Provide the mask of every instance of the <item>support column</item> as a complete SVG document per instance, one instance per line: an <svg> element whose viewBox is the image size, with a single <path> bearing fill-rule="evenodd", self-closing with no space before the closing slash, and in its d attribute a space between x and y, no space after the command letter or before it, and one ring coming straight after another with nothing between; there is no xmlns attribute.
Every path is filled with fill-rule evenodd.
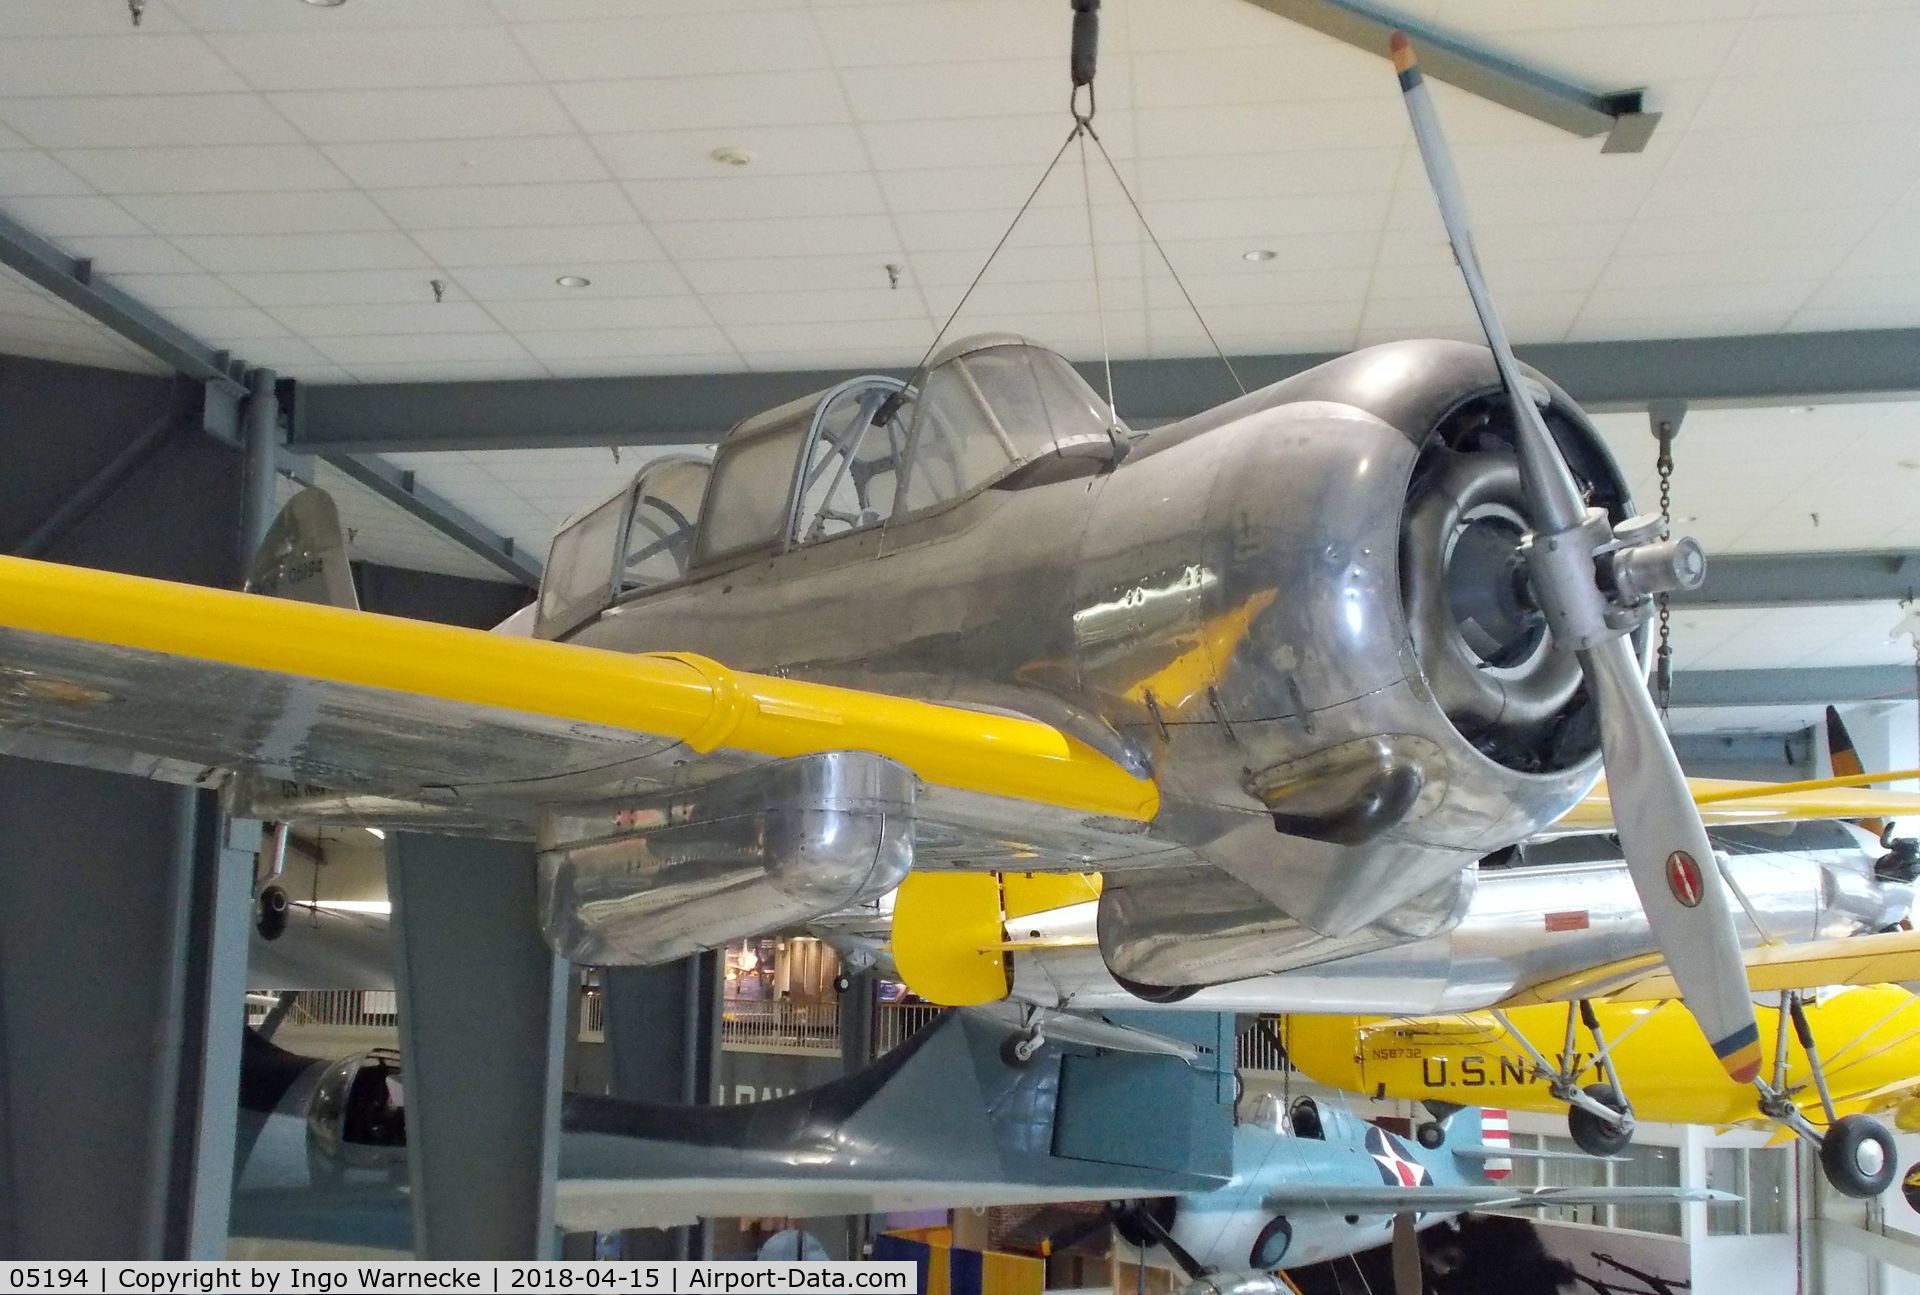
<svg viewBox="0 0 1920 1295"><path fill-rule="evenodd" d="M257 369L252 372L250 392L243 405L244 467L239 559L242 571L247 569L266 534L275 513L277 459L281 437L278 402L275 391L276 375L272 369Z"/></svg>
<svg viewBox="0 0 1920 1295"><path fill-rule="evenodd" d="M222 841L222 817L211 794L30 761L0 758L0 762L0 955L0 1257L214 1259L224 1257L232 1168L246 944L225 926L244 918L253 858L243 844Z"/></svg>
<svg viewBox="0 0 1920 1295"><path fill-rule="evenodd" d="M717 1080L720 1027L720 955L708 953L663 966L606 968L604 974L606 1043L610 1056L611 1095L629 1100L686 1105L711 1105ZM665 1233L655 1230L630 1230L622 1235L622 1257L629 1259L698 1259L711 1254L709 1226L704 1222Z"/></svg>
<svg viewBox="0 0 1920 1295"><path fill-rule="evenodd" d="M433 1259L506 1260L546 1258L555 1255L554 1186L557 1172L567 965L553 956L538 934L533 847L525 844L394 833L389 838L389 875L398 951L397 979L400 1034L406 1076L409 1162L416 1256Z"/></svg>

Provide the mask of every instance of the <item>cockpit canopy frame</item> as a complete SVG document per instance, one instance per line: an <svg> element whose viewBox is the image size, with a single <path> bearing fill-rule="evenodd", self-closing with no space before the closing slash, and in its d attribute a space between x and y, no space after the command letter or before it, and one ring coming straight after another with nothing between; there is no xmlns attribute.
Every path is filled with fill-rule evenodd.
<svg viewBox="0 0 1920 1295"><path fill-rule="evenodd" d="M955 506L1049 456L1095 464L1115 462L1125 451L1126 428L1062 356L1015 334L986 334L955 341L933 358L917 388L883 374L860 376L746 419L726 434L710 464L696 456L673 456L650 463L624 491L571 519L556 535L542 585L536 635L545 638L564 636L615 601L687 577L931 515ZM638 508L644 514L653 473L692 461L707 473L697 508L675 525L676 562L663 578L626 581Z"/></svg>

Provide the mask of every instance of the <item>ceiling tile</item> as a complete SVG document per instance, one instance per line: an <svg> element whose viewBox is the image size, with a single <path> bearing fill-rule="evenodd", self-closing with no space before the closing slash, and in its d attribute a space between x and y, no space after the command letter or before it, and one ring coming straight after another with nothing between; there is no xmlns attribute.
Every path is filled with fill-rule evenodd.
<svg viewBox="0 0 1920 1295"><path fill-rule="evenodd" d="M189 332L219 344L256 338L272 338L285 336L288 331L285 326L262 311L252 306L225 306L185 307L170 307L166 313L169 318Z"/></svg>
<svg viewBox="0 0 1920 1295"><path fill-rule="evenodd" d="M655 223L717 219L764 219L873 214L886 210L874 178L866 173L819 175L743 175L701 179L630 181L625 184L642 216Z"/></svg>
<svg viewBox="0 0 1920 1295"><path fill-rule="evenodd" d="M0 201L7 214L43 236L57 240L72 235L139 235L150 231L122 206L107 198L80 196L45 196L41 197L6 197Z"/></svg>
<svg viewBox="0 0 1920 1295"><path fill-rule="evenodd" d="M350 190L279 193L138 194L123 196L119 203L154 232L162 234L278 234L346 232L393 229L393 224L366 195Z"/></svg>
<svg viewBox="0 0 1920 1295"><path fill-rule="evenodd" d="M690 261L681 268L694 291L702 293L765 292L801 292L886 286L885 260L868 255L841 255L801 257L749 257ZM979 269L979 258L974 259L966 277Z"/></svg>
<svg viewBox="0 0 1920 1295"><path fill-rule="evenodd" d="M1258 198L1394 189L1404 150L1395 148L1310 149L1250 156L1215 155L1139 158L1133 162L1142 196L1149 200Z"/></svg>
<svg viewBox="0 0 1920 1295"><path fill-rule="evenodd" d="M868 347L894 352L903 349L924 348L932 339L934 330L929 321L917 320L842 321L830 323L813 323L734 325L726 330L728 336L743 353L824 349L850 351Z"/></svg>
<svg viewBox="0 0 1920 1295"><path fill-rule="evenodd" d="M868 122L860 127L875 166L889 171L948 166L1033 165L1033 181L1038 181L1042 169L1056 154L1067 135L1059 115L1017 115L925 121ZM1128 116L1102 125L1101 138L1113 158L1129 158L1134 150ZM1097 169L1104 165L1095 153L1091 165Z"/></svg>
<svg viewBox="0 0 1920 1295"><path fill-rule="evenodd" d="M127 12L123 6L49 3L44 0L0 0L0 30L19 36L106 35L125 37L130 34ZM148 13L143 20L142 34L181 32L182 24L166 9Z"/></svg>
<svg viewBox="0 0 1920 1295"><path fill-rule="evenodd" d="M872 287L868 288L804 292L762 292L713 294L702 299L713 320L722 325L914 318L923 319L927 310L919 293Z"/></svg>
<svg viewBox="0 0 1920 1295"><path fill-rule="evenodd" d="M342 304L405 303L431 302L430 280L436 273L427 268L387 269L286 272L265 271L225 273L224 283L255 303L267 307ZM458 283L449 283L448 300L457 300L460 294Z"/></svg>
<svg viewBox="0 0 1920 1295"><path fill-rule="evenodd" d="M22 150L0 151L0 193L13 196L82 195L94 193L93 186L45 153Z"/></svg>
<svg viewBox="0 0 1920 1295"><path fill-rule="evenodd" d="M729 350L727 338L712 324L680 327L548 331L530 331L519 334L528 350L542 360L711 353Z"/></svg>
<svg viewBox="0 0 1920 1295"><path fill-rule="evenodd" d="M414 332L444 334L467 332L497 332L500 326L483 308L470 302L448 301L418 301L403 303L363 303L348 305L285 305L273 307L272 315L297 335L316 337L368 334L385 335Z"/></svg>
<svg viewBox="0 0 1920 1295"><path fill-rule="evenodd" d="M494 17L485 0L384 0L374 5L343 7L337 14L321 8L258 4L256 0L164 0L171 10L195 30L205 32L228 31L334 31L344 27L424 27L488 22Z"/></svg>
<svg viewBox="0 0 1920 1295"><path fill-rule="evenodd" d="M302 145L221 145L130 149L71 149L58 152L59 161L106 193L275 192L345 188L349 182L317 149Z"/></svg>
<svg viewBox="0 0 1920 1295"><path fill-rule="evenodd" d="M639 133L595 135L594 142L610 170L619 178L636 180L712 178L728 174L728 167L713 157L720 148L742 150L751 156L751 168L756 175L856 173L870 167L858 130L848 125L800 125L691 130L661 130Z"/></svg>
<svg viewBox="0 0 1920 1295"><path fill-rule="evenodd" d="M552 88L582 130L592 134L614 134L649 129L681 129L841 123L851 120L839 80L831 70L775 70L751 73L559 83Z"/></svg>
<svg viewBox="0 0 1920 1295"><path fill-rule="evenodd" d="M529 138L380 142L326 145L324 151L356 184L369 188L386 188L496 184L544 184L605 179L607 171L585 139L576 135Z"/></svg>
<svg viewBox="0 0 1920 1295"><path fill-rule="evenodd" d="M513 29L542 75L554 81L703 75L825 67L828 63L813 21L805 11L772 11L749 13L702 13L655 17L522 24Z"/></svg>
<svg viewBox="0 0 1920 1295"><path fill-rule="evenodd" d="M348 367L347 372L360 382L489 381L544 378L552 375L546 365L537 361L524 358L507 358L496 360L468 361L418 361L391 363L357 363Z"/></svg>
<svg viewBox="0 0 1920 1295"><path fill-rule="evenodd" d="M446 140L569 134L575 127L548 87L535 84L494 84L479 86L281 92L265 97L309 139L317 143L344 143L431 139Z"/></svg>
<svg viewBox="0 0 1920 1295"><path fill-rule="evenodd" d="M583 329L612 330L709 325L713 321L700 301L691 296L669 296L606 298L586 295L593 289L576 291L570 298L489 302L487 310L501 326L518 333Z"/></svg>
<svg viewBox="0 0 1920 1295"><path fill-rule="evenodd" d="M0 83L8 96L202 93L246 88L238 75L196 36L125 30L120 35L0 39ZM34 7L43 10L69 6L42 2ZM0 30L18 30L9 24Z"/></svg>
<svg viewBox="0 0 1920 1295"><path fill-rule="evenodd" d="M206 40L256 88L264 90L334 90L504 84L536 80L535 72L505 27L472 25L461 27L385 30L312 30L211 35Z"/></svg>
<svg viewBox="0 0 1920 1295"><path fill-rule="evenodd" d="M605 181L587 183L517 184L374 190L371 197L401 226L412 229L542 225L553 224L633 223L635 209L617 183Z"/></svg>
<svg viewBox="0 0 1920 1295"><path fill-rule="evenodd" d="M519 265L546 265L557 260L583 266L603 262L656 260L662 256L658 244L645 227L637 223L626 225L565 225L538 227L420 231L417 235L418 243L442 265L492 267Z"/></svg>
<svg viewBox="0 0 1920 1295"><path fill-rule="evenodd" d="M350 369L359 364L386 364L454 362L490 362L527 359L527 352L515 339L503 333L404 333L391 335L365 335L309 338L314 346L335 362Z"/></svg>
<svg viewBox="0 0 1920 1295"><path fill-rule="evenodd" d="M590 262L532 264L517 266L463 266L451 272L456 283L477 299L489 302L569 298L584 290L559 284L560 277L584 274L590 281L589 290L598 298L679 296L687 291L685 281L672 265L663 261L623 262Z"/></svg>
<svg viewBox="0 0 1920 1295"><path fill-rule="evenodd" d="M332 234L180 236L171 241L203 268L219 273L259 271L345 270L427 268L432 264L416 243L400 233L365 232Z"/></svg>
<svg viewBox="0 0 1920 1295"><path fill-rule="evenodd" d="M1408 139L1405 111L1388 97L1375 99L1154 110L1137 114L1137 153L1141 158L1213 155L1254 155L1297 150L1320 151L1333 147L1364 149L1401 147Z"/></svg>
<svg viewBox="0 0 1920 1295"><path fill-rule="evenodd" d="M182 273L178 274L119 274L110 276L116 287L148 305L162 309L175 306L236 306L248 304L244 297L214 275L203 273Z"/></svg>
<svg viewBox="0 0 1920 1295"><path fill-rule="evenodd" d="M855 117L862 122L877 123L911 120L1059 113L1062 103L1061 60L1057 57L1013 58L1001 61L916 65L887 62L865 67L845 67L839 74ZM1127 109L1126 62L1118 60L1100 68L1098 107L1108 116Z"/></svg>
<svg viewBox="0 0 1920 1295"><path fill-rule="evenodd" d="M841 216L755 220L712 220L684 223L661 223L653 228L663 248L678 261L759 256L807 256L870 252L880 255L897 254L900 245L891 220L884 216Z"/></svg>
<svg viewBox="0 0 1920 1295"><path fill-rule="evenodd" d="M139 147L191 145L298 143L299 135L272 107L253 94L104 95L91 98L67 96L55 98L0 99L0 120L33 144L42 148Z"/></svg>
<svg viewBox="0 0 1920 1295"><path fill-rule="evenodd" d="M966 63L994 64L1049 55L1057 74L1067 56L1070 25L1043 6L999 0L919 0L915 3L818 9L818 21L836 65L848 68L900 64L904 52L939 52L943 64Z"/></svg>

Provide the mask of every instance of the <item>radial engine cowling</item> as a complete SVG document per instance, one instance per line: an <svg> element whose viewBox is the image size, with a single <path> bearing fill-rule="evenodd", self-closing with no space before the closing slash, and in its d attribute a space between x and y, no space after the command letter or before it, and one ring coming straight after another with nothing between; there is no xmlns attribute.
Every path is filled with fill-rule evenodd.
<svg viewBox="0 0 1920 1295"><path fill-rule="evenodd" d="M1599 776L1597 728L1576 657L1555 648L1530 587L1520 541L1532 529L1516 456L1511 409L1484 347L1423 340L1361 350L1157 434L1106 489L1088 549L1120 571L1139 568L1146 543L1162 554L1188 544L1181 605L1170 592L1099 588L1103 606L1147 608L1165 623L1083 640L1082 672L1114 693L1181 678L1152 654L1199 640L1213 655L1208 684L1152 694L1142 732L1161 736L1163 791L1218 823L1206 854L1268 905L1317 935L1369 947L1411 939L1409 925L1448 908L1449 885L1480 857L1530 836L1565 813ZM1263 955L1242 929L1222 933L1240 948L1208 949L1178 891L1146 872L1111 877L1101 911L1101 946L1115 975L1153 987L1202 984L1260 974L1316 955L1299 940ZM1621 522L1632 512L1625 481L1586 415L1553 384L1531 376L1527 384L1590 502ZM1154 535L1153 503L1178 491L1207 500L1204 524L1168 522Z"/></svg>
<svg viewBox="0 0 1920 1295"><path fill-rule="evenodd" d="M891 760L860 752L835 752L780 761L693 787L582 810L549 811L540 825L539 881L543 931L554 952L573 962L607 965L654 965L815 918L893 890L905 876L912 861L915 779L910 770Z"/></svg>

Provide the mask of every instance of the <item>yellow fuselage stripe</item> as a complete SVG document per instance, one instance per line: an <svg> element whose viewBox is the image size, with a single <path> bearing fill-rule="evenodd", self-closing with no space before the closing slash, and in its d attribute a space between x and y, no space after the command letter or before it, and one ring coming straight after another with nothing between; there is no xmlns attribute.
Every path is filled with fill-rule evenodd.
<svg viewBox="0 0 1920 1295"><path fill-rule="evenodd" d="M0 627L335 683L547 716L681 740L702 752L724 747L780 758L837 750L865 750L898 760L931 784L1136 821L1150 821L1158 809L1157 789L1083 743L1035 721L736 671L694 655L618 653L17 558L0 557Z"/></svg>

